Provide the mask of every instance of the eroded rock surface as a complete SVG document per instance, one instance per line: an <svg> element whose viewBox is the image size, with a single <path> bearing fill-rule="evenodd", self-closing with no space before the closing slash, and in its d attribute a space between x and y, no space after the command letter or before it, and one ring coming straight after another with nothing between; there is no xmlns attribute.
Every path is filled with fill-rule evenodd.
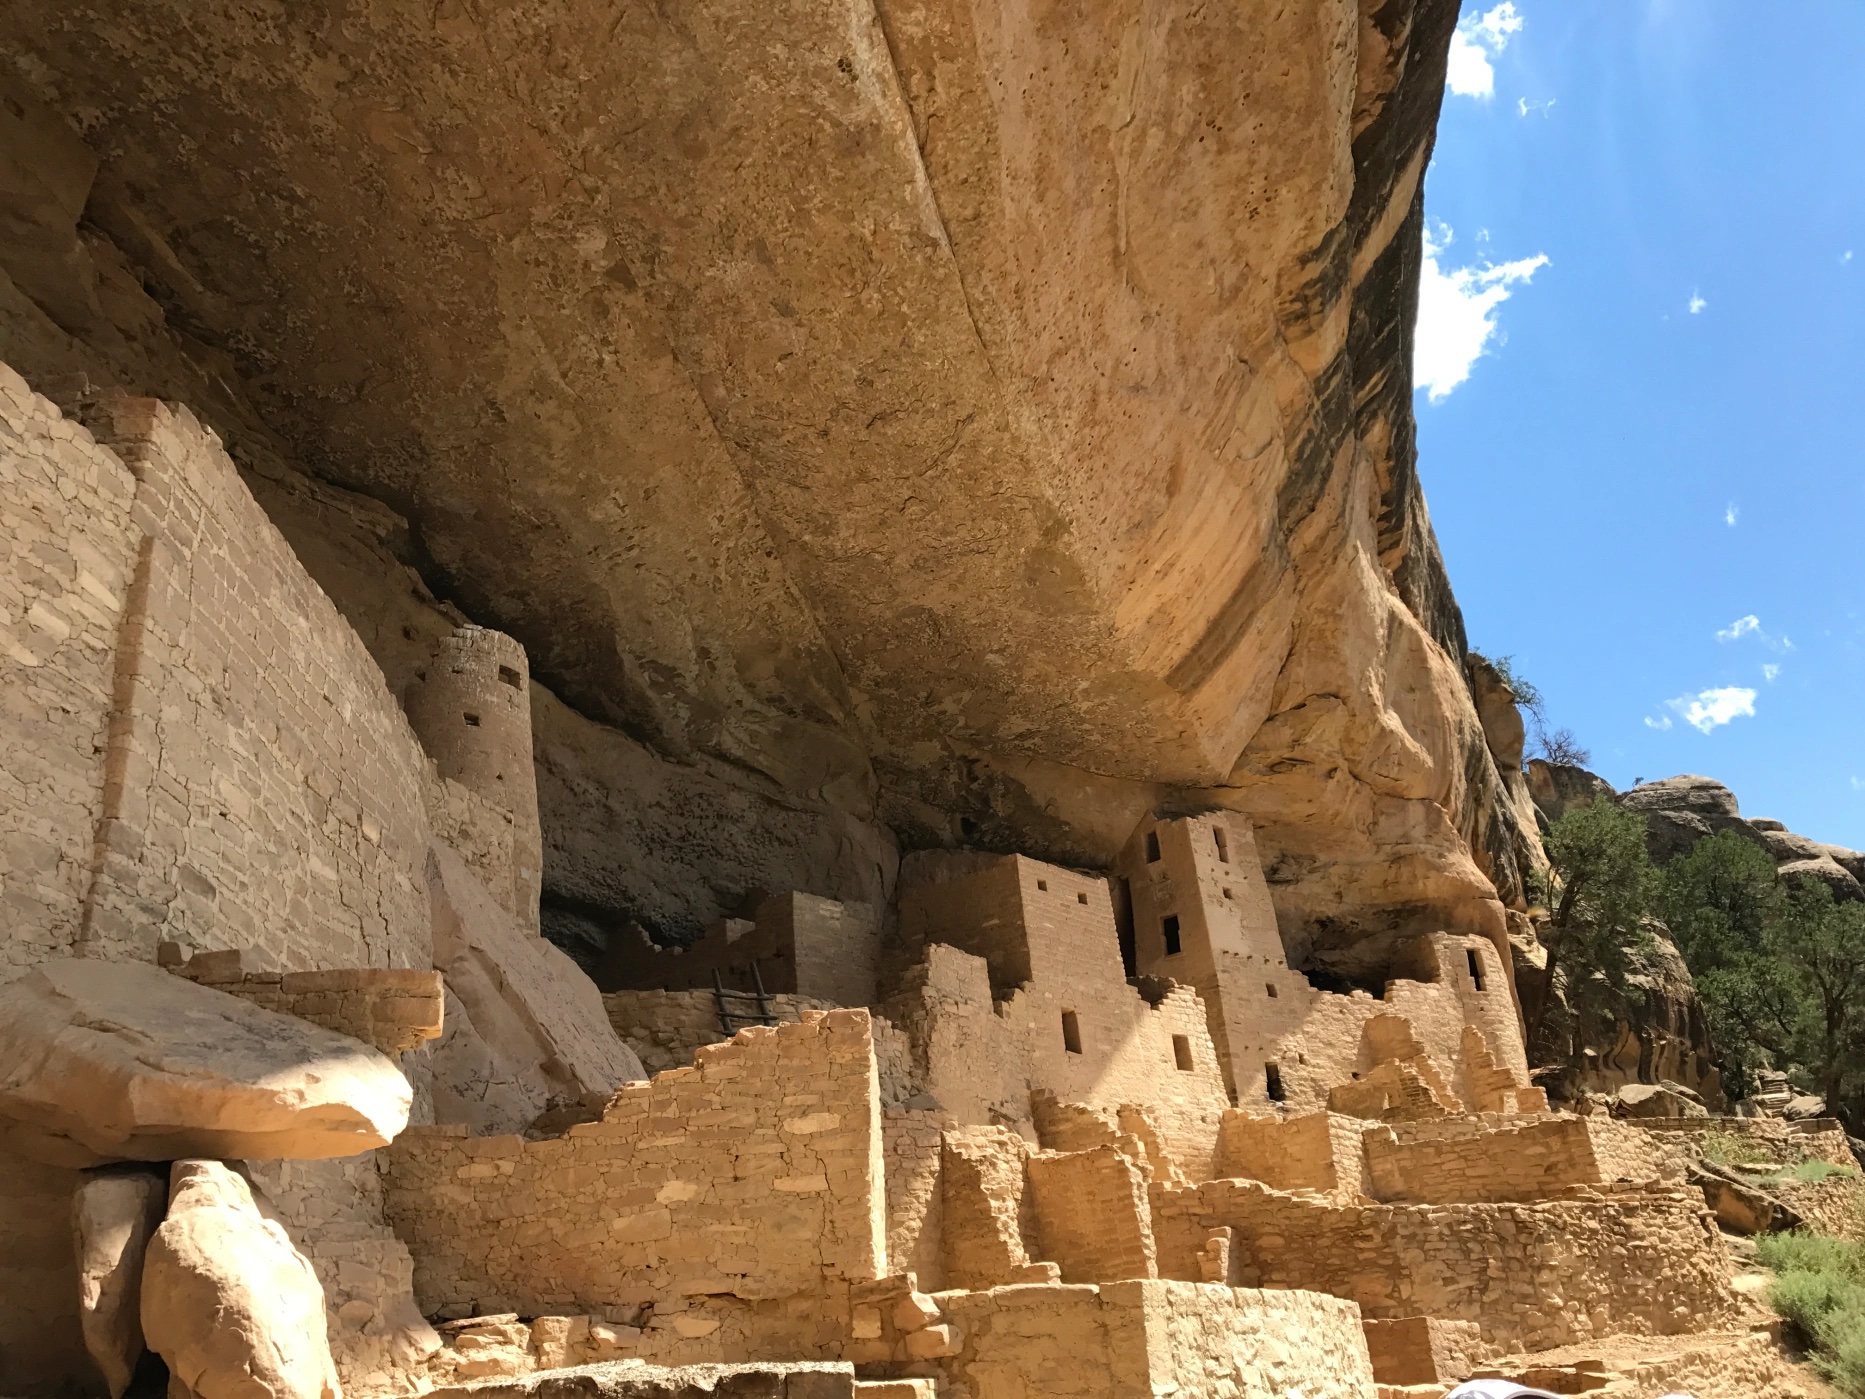
<svg viewBox="0 0 1865 1399"><path fill-rule="evenodd" d="M1106 864L1142 812L1182 802L1247 812L1274 869L1276 905L1302 955L1346 956L1359 939L1443 926L1497 937L1536 853L1468 694L1462 629L1415 474L1408 352L1427 162L1456 4L1441 0L1082 12L1061 31L1037 14L953 0L744 8L714 0L675 24L632 10L618 22L565 0L486 17L394 0L276 18L229 3L21 1L0 22L22 88L75 134L19 180L18 214L67 277L19 254L1 291L8 357L32 375L80 373L193 402L249 466L291 496L289 459L392 506L351 511L351 532L398 556L357 625L391 676L433 627L406 565L475 619L518 636L545 684L661 761L720 774L762 834L729 840L719 889L688 863L592 860L576 783L542 783L544 835L580 867L556 892L563 917L697 929L776 867L807 868L815 891L869 901L891 875L890 827L910 845L965 843ZM369 553L339 539L325 552L354 578Z"/></svg>
<svg viewBox="0 0 1865 1399"><path fill-rule="evenodd" d="M165 1161L200 1152L228 1158L315 1158L350 1155L384 1145L407 1124L411 1095L408 1082L386 1057L360 1042L142 964L67 960L50 962L0 989L0 1133L11 1150L59 1166L93 1166L120 1160Z"/></svg>
<svg viewBox="0 0 1865 1399"><path fill-rule="evenodd" d="M149 1345L167 1362L172 1377L201 1399L339 1399L340 1389L327 1338L324 1297L315 1272L242 1174L217 1160L176 1160L170 1172L168 1213L149 1246L142 1287L142 1324Z"/></svg>
<svg viewBox="0 0 1865 1399"><path fill-rule="evenodd" d="M434 910L435 958L447 981L446 1027L439 1042L416 1061L416 1073L430 1072L437 1121L465 1124L482 1133L521 1132L549 1108L593 1113L622 1083L646 1077L639 1059L613 1030L594 984L558 947L518 926L452 849L437 843L430 852L428 875Z"/></svg>

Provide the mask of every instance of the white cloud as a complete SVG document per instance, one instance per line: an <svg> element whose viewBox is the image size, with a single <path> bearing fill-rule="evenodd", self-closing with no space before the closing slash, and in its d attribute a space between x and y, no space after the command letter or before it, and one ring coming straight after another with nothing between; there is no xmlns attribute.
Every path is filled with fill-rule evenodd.
<svg viewBox="0 0 1865 1399"><path fill-rule="evenodd" d="M1865 791L1865 781L1855 775L1850 778L1850 784L1855 791Z"/></svg>
<svg viewBox="0 0 1865 1399"><path fill-rule="evenodd" d="M1453 33L1446 82L1452 94L1486 100L1494 94L1494 72L1491 60L1506 48L1510 40L1523 27L1523 20L1510 0L1505 0L1488 11L1465 20Z"/></svg>
<svg viewBox="0 0 1865 1399"><path fill-rule="evenodd" d="M1739 516L1739 508L1735 503L1730 503L1725 510L1724 516L1725 524L1732 528L1737 525Z"/></svg>
<svg viewBox="0 0 1865 1399"><path fill-rule="evenodd" d="M1754 717L1757 690L1732 686L1706 689L1693 696L1685 696L1665 702L1667 706L1698 730L1706 734L1738 717Z"/></svg>
<svg viewBox="0 0 1865 1399"><path fill-rule="evenodd" d="M1846 249L1839 260L1843 264L1850 263L1853 259L1854 254L1852 249Z"/></svg>
<svg viewBox="0 0 1865 1399"><path fill-rule="evenodd" d="M1718 641L1729 642L1760 631L1760 625L1757 615L1750 614L1736 620L1726 628L1718 630L1716 637Z"/></svg>
<svg viewBox="0 0 1865 1399"><path fill-rule="evenodd" d="M1558 99L1551 98L1538 102L1532 102L1524 97L1518 99L1517 107L1519 116L1525 117L1533 113L1539 113L1545 117L1556 103Z"/></svg>
<svg viewBox="0 0 1865 1399"><path fill-rule="evenodd" d="M1670 716L1664 715L1656 717L1646 716L1643 721L1648 728L1661 732L1670 730L1673 726L1673 722Z"/></svg>
<svg viewBox="0 0 1865 1399"><path fill-rule="evenodd" d="M1441 225L1426 228L1414 360L1414 387L1427 389L1430 402L1439 402L1468 378L1472 367L1497 333L1496 309L1511 296L1516 284L1526 284L1537 270L1550 262L1545 254L1500 264L1477 264L1445 271L1438 259L1452 241L1451 229Z"/></svg>
<svg viewBox="0 0 1865 1399"><path fill-rule="evenodd" d="M1779 653L1791 652L1795 649L1791 639L1785 636L1777 637L1764 630L1755 614L1749 614L1734 621L1728 627L1718 630L1715 634L1717 641L1727 643L1753 636L1769 649Z"/></svg>
<svg viewBox="0 0 1865 1399"><path fill-rule="evenodd" d="M1687 309L1690 315L1698 315L1706 308L1707 303L1697 290L1693 288L1693 292L1687 304Z"/></svg>
<svg viewBox="0 0 1865 1399"><path fill-rule="evenodd" d="M1773 663L1765 663L1761 668L1765 681L1772 683L1777 678L1781 670L1781 666Z"/></svg>

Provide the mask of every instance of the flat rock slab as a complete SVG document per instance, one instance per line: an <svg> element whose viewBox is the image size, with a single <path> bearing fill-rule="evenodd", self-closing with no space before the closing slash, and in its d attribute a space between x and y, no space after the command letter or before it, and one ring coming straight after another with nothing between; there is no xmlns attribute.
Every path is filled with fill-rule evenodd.
<svg viewBox="0 0 1865 1399"><path fill-rule="evenodd" d="M407 1125L412 1093L406 1079L384 1055L357 1040L179 978L148 964L70 960L48 963L0 990L0 1144L47 1164L85 1168L122 1160L166 1161L195 1156L229 1159L318 1159L352 1155L385 1145Z"/></svg>
<svg viewBox="0 0 1865 1399"><path fill-rule="evenodd" d="M764 1362L667 1367L636 1360L623 1360L540 1372L431 1391L430 1399L568 1399L855 1399L856 1387L852 1365L846 1362Z"/></svg>

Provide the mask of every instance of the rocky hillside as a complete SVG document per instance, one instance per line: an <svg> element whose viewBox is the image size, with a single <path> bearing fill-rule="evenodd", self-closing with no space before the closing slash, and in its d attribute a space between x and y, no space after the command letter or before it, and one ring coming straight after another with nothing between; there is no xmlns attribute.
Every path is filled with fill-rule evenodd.
<svg viewBox="0 0 1865 1399"><path fill-rule="evenodd" d="M291 539L398 683L453 609L519 637L535 669L549 923L598 938L629 920L688 933L761 885L877 899L903 847L968 844L1103 866L1146 810L1219 805L1253 817L1290 944L1312 961L1377 972L1390 936L1430 926L1502 935L1540 846L1465 682L1463 629L1417 481L1409 366L1423 199L1455 0L1370 0L1056 16L941 0L623 9L552 0L513 11L385 0L307 9L159 0L17 0L0 17L8 134L0 170L0 354L40 387L103 382L188 401L223 434Z"/></svg>

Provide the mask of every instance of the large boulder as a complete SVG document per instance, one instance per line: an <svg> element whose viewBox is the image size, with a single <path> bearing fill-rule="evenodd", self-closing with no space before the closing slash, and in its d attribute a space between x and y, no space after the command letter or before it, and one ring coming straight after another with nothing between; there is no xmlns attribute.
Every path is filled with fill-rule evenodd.
<svg viewBox="0 0 1865 1399"><path fill-rule="evenodd" d="M436 1121L467 1125L475 1134L521 1132L545 1115L562 1125L595 1112L622 1083L646 1077L641 1062L610 1025L596 986L565 952L519 924L489 893L458 853L440 841L430 848L428 876L434 919L434 958L447 983L443 1038L410 1062L415 1073L430 1075Z"/></svg>
<svg viewBox="0 0 1865 1399"><path fill-rule="evenodd" d="M313 1159L351 1155L385 1145L407 1125L412 1090L388 1058L357 1040L140 964L71 960L47 963L0 990L0 1142L24 1155L53 1165L88 1167L123 1160L165 1161L187 1156Z"/></svg>
<svg viewBox="0 0 1865 1399"><path fill-rule="evenodd" d="M148 1242L162 1221L168 1186L163 1175L143 1168L108 1168L87 1176L73 1194L72 1225L79 1276L79 1309L85 1346L103 1375L112 1399L119 1399L126 1390L145 1347L140 1314L141 1279Z"/></svg>
<svg viewBox="0 0 1865 1399"><path fill-rule="evenodd" d="M1688 851L1699 840L1722 831L1732 831L1761 845L1761 834L1741 816L1737 799L1729 787L1705 776L1681 775L1636 786L1618 798L1622 808L1643 814L1647 821L1647 844L1653 860L1661 864Z"/></svg>
<svg viewBox="0 0 1865 1399"><path fill-rule="evenodd" d="M340 1389L328 1342L323 1292L312 1266L243 1175L217 1160L178 1160L171 1169L169 1213L149 1245L142 1286L142 1325L149 1345L167 1362L172 1377L201 1399L340 1399Z"/></svg>
<svg viewBox="0 0 1865 1399"><path fill-rule="evenodd" d="M1633 1083L1622 1085L1614 1096L1612 1111L1614 1116L1630 1118L1701 1118L1709 1115L1699 1095L1692 1090L1670 1080L1657 1083Z"/></svg>

